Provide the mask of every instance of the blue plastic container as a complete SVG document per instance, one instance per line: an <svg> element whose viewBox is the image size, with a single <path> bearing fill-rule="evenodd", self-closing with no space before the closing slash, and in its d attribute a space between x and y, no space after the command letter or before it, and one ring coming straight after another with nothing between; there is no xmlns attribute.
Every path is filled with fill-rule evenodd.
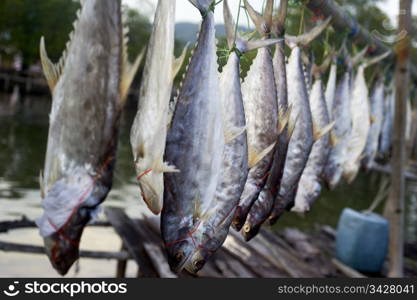
<svg viewBox="0 0 417 300"><path fill-rule="evenodd" d="M380 272L387 254L389 234L389 225L387 220L378 214L365 212L359 212L345 207L339 220L336 238L336 255L339 260L345 264L359 271L366 272Z"/></svg>

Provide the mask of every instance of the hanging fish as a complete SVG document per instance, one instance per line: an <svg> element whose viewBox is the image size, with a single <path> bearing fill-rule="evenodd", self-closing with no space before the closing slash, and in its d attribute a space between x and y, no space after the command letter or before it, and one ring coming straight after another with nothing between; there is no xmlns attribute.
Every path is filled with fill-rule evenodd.
<svg viewBox="0 0 417 300"><path fill-rule="evenodd" d="M346 69L341 79L336 87L336 91L333 103L331 115L335 125L331 133L331 140L333 147L331 148L327 163L324 172L324 179L330 189L334 189L341 180L343 172L343 166L347 157L347 143L348 145L352 124L352 119L350 111L350 107L352 88L352 69L363 57L366 54L367 46L354 57L352 59L347 53L346 47L342 46L341 52L344 56L343 62L345 63Z"/></svg>
<svg viewBox="0 0 417 300"><path fill-rule="evenodd" d="M364 153L364 157L362 162L364 167L369 170L376 156L378 149L378 144L379 136L381 132L383 118L384 102L384 83L382 78L379 78L376 82L373 89L370 99L370 114L371 126L369 130L367 141Z"/></svg>
<svg viewBox="0 0 417 300"><path fill-rule="evenodd" d="M164 200L161 218L161 231L168 255L169 264L174 271L180 271L191 258L195 250L194 240L192 235L201 224L201 222L209 217L209 213L214 204L214 199L222 163L224 144L224 128L222 118L222 105L220 101L220 87L217 62L214 15L215 2L210 0L190 0L191 3L199 9L203 19L197 42L180 89L171 125L168 133L165 154L165 161L179 169L179 172L164 173Z"/></svg>
<svg viewBox="0 0 417 300"><path fill-rule="evenodd" d="M334 56L334 58L330 68L329 78L328 79L325 92L325 96L328 114L331 121L333 120L333 118L332 113L334 100L336 92L337 72L337 65L336 56Z"/></svg>
<svg viewBox="0 0 417 300"><path fill-rule="evenodd" d="M314 142L321 136L321 128L317 125L313 124L308 95L301 60L301 52L300 45L307 45L319 35L323 32L330 22L330 18L324 22L316 26L309 32L298 37L291 37L287 36L286 39L292 50L287 67L288 101L288 105L291 106L291 111L289 123L289 128L294 128L289 143L285 163L284 171L281 182L279 192L269 219L271 224L275 223L285 210L293 205L298 183L306 164Z"/></svg>
<svg viewBox="0 0 417 300"><path fill-rule="evenodd" d="M173 56L174 44L175 11L176 1L167 1L159 0L155 16L154 25L149 43L139 96L138 108L131 131L130 138L137 177L143 199L151 211L155 214L159 214L162 208L163 196L163 172L179 172L176 168L163 162L165 149L167 130L169 106L173 82L176 75L180 69L185 55L186 47L181 57L177 59Z"/></svg>
<svg viewBox="0 0 417 300"><path fill-rule="evenodd" d="M227 236L232 220L246 181L249 169L248 163L247 137L244 130L246 125L240 79L240 56L248 51L256 48L270 45L278 40L255 40L247 41L235 35L235 27L227 0L224 0L224 16L228 45L230 53L227 64L223 68L220 80L222 106L224 125L226 129L226 143L224 148L220 179L218 183L213 205L207 218L203 221L192 235L196 246L192 259L184 267L190 272L195 273L202 268L207 260L220 248Z"/></svg>
<svg viewBox="0 0 417 300"><path fill-rule="evenodd" d="M355 179L360 167L360 162L363 157L363 152L365 148L370 127L370 117L369 119L370 112L368 94L368 90L365 79L365 69L371 65L376 63L388 56L390 52L387 52L375 58L360 65L357 72L353 85L353 90L352 99L350 105L350 111L352 118L352 129L349 138L349 143L347 144L346 159L343 168L344 168L343 175L349 184Z"/></svg>
<svg viewBox="0 0 417 300"><path fill-rule="evenodd" d="M279 116L278 118L279 126L278 130L279 134L273 157L272 165L265 185L250 210L242 230L242 234L246 240L249 240L257 234L261 226L268 218L274 205L275 199L278 193L279 188L284 169L285 159L287 152L289 140L289 134L287 125L289 114L287 94L287 85L285 55L285 41L284 37L285 33L285 23L287 11L287 0L281 0L277 18L274 21L272 27L272 33L282 40L277 43L275 53L273 60L274 73L277 92Z"/></svg>
<svg viewBox="0 0 417 300"><path fill-rule="evenodd" d="M52 63L47 55L43 37L41 41L40 52L43 69L53 97L44 173L40 183L43 197L42 204L45 213L36 222L44 239L45 249L53 266L63 276L79 256L79 244L83 230L98 206L106 197L112 185L112 178L118 137L119 120L127 93L140 61L140 56L132 67L127 60L127 31L123 24L120 1L108 0L81 1L82 8L77 14L77 18L66 49L58 64Z"/></svg>
<svg viewBox="0 0 417 300"><path fill-rule="evenodd" d="M248 213L252 205L258 196L266 182L268 176L268 172L271 167L274 149L278 136L278 111L277 94L271 52L269 48L260 48L247 75L242 84L242 92L246 118L249 158L249 165L250 169L243 193L240 199L233 222L233 226L238 232L242 227L246 219ZM246 0L244 0L245 6L259 33L263 39L267 39L270 34L274 1L270 0L266 1L265 16L261 16Z"/></svg>
<svg viewBox="0 0 417 300"><path fill-rule="evenodd" d="M388 89L387 94L385 98L384 109L384 114L382 127L379 146L379 153L383 156L387 157L389 154L391 146L393 126L395 106L395 90L392 84Z"/></svg>
<svg viewBox="0 0 417 300"><path fill-rule="evenodd" d="M311 206L321 193L322 176L328 157L331 145L330 140L330 134L326 133L322 137L315 141L307 162L299 182L296 194L294 207L290 210L299 213L305 213L309 211ZM316 79L313 85L310 97L310 106L313 120L313 124L319 128L326 128L330 129L331 124L327 109L327 105L323 89L323 85L321 75L327 67L327 64L331 61L325 61L321 67L314 66L313 69Z"/></svg>
<svg viewBox="0 0 417 300"><path fill-rule="evenodd" d="M407 142L408 144L409 142L411 137L412 123L412 118L413 120L412 114L412 110L411 103L410 99L407 99L406 106L407 107L406 114L406 123L405 138Z"/></svg>

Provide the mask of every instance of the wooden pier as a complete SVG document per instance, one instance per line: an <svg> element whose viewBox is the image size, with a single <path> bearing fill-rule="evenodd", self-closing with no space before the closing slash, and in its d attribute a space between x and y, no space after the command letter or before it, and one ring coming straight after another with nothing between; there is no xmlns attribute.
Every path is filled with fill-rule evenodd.
<svg viewBox="0 0 417 300"><path fill-rule="evenodd" d="M290 277L294 278L307 277L357 277L374 276L383 277L385 274L361 274L338 261L334 258L335 238L335 231L331 227L317 225L311 233L304 233L294 228L287 228L276 234L267 229L262 229L258 236L249 242L245 242L239 234L232 229L222 248L218 250L198 274L190 274L184 271L179 274L173 273L169 267L159 229L159 218L144 216L138 219L129 218L121 208L106 208L105 213L107 220L94 223L88 226L111 226L121 239L121 250L116 252L102 251L80 251L80 257L117 260L117 267L115 271L115 278L125 278L127 263L135 263L138 268L137 277L183 278L188 277L237 278L237 277L252 278L259 277L268 278ZM411 277L417 277L417 245L405 244L406 264L405 275ZM41 254L45 253L43 247L5 242L0 241L0 251ZM0 234L13 230L35 227L35 223L23 217L23 220L0 222Z"/></svg>

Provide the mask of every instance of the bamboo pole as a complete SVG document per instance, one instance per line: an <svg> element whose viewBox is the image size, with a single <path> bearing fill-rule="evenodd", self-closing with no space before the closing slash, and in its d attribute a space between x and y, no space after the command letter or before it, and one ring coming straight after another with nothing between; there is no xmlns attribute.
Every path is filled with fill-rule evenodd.
<svg viewBox="0 0 417 300"><path fill-rule="evenodd" d="M409 93L409 63L411 41L411 37L408 33L405 38L399 40L395 49L397 60L395 75L396 92L395 113L393 139L393 154L391 160L392 171L391 176L391 187L388 200L385 209L385 214L389 220L390 226L389 259L389 266L388 277L403 277L404 251L404 227L405 185L404 170L405 172L406 144L405 138L406 122L406 103ZM411 10L412 0L400 0L399 27L399 32L402 31L409 33L411 32Z"/></svg>
<svg viewBox="0 0 417 300"><path fill-rule="evenodd" d="M312 12L318 15L322 15L325 17L332 17L331 25L337 30L344 31L347 29L350 30L348 36L352 40L359 44L364 46L368 45L373 46L374 54L376 55L391 51L394 56L394 51L386 46L376 35L372 34L357 23L357 21L341 8L332 0L309 0L306 5ZM411 64L408 66L413 77L417 78L417 68Z"/></svg>

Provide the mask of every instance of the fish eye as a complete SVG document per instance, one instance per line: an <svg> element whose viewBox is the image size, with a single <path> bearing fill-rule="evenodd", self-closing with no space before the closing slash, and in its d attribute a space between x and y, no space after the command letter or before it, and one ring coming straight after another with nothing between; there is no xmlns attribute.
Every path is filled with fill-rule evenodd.
<svg viewBox="0 0 417 300"><path fill-rule="evenodd" d="M249 233L251 229L249 224L245 224L243 228L243 231L247 233Z"/></svg>
<svg viewBox="0 0 417 300"><path fill-rule="evenodd" d="M195 270L200 270L204 265L205 261L202 259L200 259L198 260L193 263Z"/></svg>

